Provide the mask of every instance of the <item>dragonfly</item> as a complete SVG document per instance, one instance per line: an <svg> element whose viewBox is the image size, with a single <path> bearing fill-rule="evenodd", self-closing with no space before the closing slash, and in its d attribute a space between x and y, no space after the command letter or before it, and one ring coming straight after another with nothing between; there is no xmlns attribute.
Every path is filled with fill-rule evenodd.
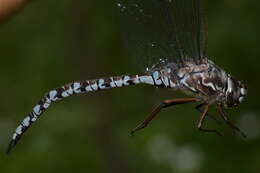
<svg viewBox="0 0 260 173"><path fill-rule="evenodd" d="M235 125L230 120L224 109L238 106L246 96L247 88L245 84L232 76L214 63L207 55L207 33L203 8L202 0L116 0L115 7L121 16L121 18L130 24L125 26L124 34L128 35L128 39L136 41L136 47L145 52L140 59L154 62L154 64L144 70L140 74L134 75L124 75L72 82L52 90L46 93L21 122L14 132L10 143L7 150L7 154L12 150L30 126L37 121L46 110L54 103L71 96L86 93L115 88L145 84L155 86L155 87L181 91L189 97L185 98L177 98L165 100L152 110L150 114L135 128L130 132L133 134L138 131L145 128L159 113L162 110L169 107L188 103L198 103L197 109L200 113L200 117L198 121L197 128L202 131L214 133L221 135L223 134L214 129L209 129L204 127L204 121L208 114L209 108L215 105L220 115L227 124L235 131L246 137L246 135Z"/></svg>

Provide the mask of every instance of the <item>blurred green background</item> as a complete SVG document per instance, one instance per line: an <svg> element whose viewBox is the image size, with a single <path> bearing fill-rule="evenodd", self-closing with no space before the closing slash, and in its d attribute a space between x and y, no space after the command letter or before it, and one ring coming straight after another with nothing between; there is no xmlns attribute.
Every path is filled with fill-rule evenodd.
<svg viewBox="0 0 260 173"><path fill-rule="evenodd" d="M229 128L224 125L219 125L211 120L207 120L207 126L218 129L224 133L224 137L200 132L195 128L199 115L194 109L195 105L191 104L168 109L162 112L150 126L133 137L128 133L161 101L169 98L184 97L182 93L148 86L140 86L117 89L71 97L53 105L37 123L33 125L10 155L6 156L4 152L14 130L18 124L43 95L47 91L61 85L75 80L90 79L106 76L126 74L134 74L139 71L133 64L131 58L125 53L118 33L119 29L113 15L112 0L68 0L58 1L48 0L42 1L34 0L21 12L8 21L0 26L0 78L1 82L0 131L0 173L51 172L59 173L70 172L119 172L130 173L134 172L165 173L215 173L219 172L254 173L260 172L260 121L259 108L260 62L259 33L260 29L259 14L260 1L254 0L228 0L206 1L209 36L209 54L215 62L236 77L245 81L249 89L249 94L243 103L236 109L228 110L231 119L248 134L248 139L244 140L239 136L234 136ZM213 107L210 114L217 114Z"/></svg>

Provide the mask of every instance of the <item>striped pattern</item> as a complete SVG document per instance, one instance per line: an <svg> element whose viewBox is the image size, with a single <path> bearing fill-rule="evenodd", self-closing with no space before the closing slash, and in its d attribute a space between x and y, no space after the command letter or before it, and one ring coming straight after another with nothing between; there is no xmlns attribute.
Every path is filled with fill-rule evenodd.
<svg viewBox="0 0 260 173"><path fill-rule="evenodd" d="M15 146L23 134L31 125L33 123L49 108L52 103L63 99L72 95L90 92L107 89L127 86L139 84L144 84L155 85L159 87L168 87L168 88L177 86L168 78L163 76L160 71L156 71L149 74L138 76L139 75L129 76L127 75L114 77L95 79L97 80L88 80L70 83L63 86L50 91L44 96L27 116L23 120L17 128L14 133L11 141L8 148L7 153L9 153L11 149Z"/></svg>

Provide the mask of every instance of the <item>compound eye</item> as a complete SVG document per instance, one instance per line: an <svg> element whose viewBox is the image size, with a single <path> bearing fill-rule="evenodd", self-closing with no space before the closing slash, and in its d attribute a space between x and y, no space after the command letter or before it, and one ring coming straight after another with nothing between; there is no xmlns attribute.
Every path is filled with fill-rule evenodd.
<svg viewBox="0 0 260 173"><path fill-rule="evenodd" d="M245 88L241 88L240 91L242 95L246 95L247 92Z"/></svg>
<svg viewBox="0 0 260 173"><path fill-rule="evenodd" d="M239 96L239 103L243 103L242 102L244 98L242 95L240 98Z"/></svg>

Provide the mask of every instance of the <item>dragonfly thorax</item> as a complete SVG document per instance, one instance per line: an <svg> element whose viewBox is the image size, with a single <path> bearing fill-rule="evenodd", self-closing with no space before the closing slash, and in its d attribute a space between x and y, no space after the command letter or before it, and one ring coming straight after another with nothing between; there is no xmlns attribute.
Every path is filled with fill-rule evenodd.
<svg viewBox="0 0 260 173"><path fill-rule="evenodd" d="M168 87L172 88L179 89L185 93L196 95L202 101L212 104L216 102L220 102L223 103L229 107L237 106L243 99L246 93L246 88L238 81L233 78L229 75L223 70L213 63L212 61L208 60L200 64L196 64L193 60L188 60L180 66L176 63L168 62L153 67L151 72L153 77L155 81L159 80L160 87ZM166 82L168 79L171 85L165 85L169 82ZM153 83L156 85L157 83Z"/></svg>

